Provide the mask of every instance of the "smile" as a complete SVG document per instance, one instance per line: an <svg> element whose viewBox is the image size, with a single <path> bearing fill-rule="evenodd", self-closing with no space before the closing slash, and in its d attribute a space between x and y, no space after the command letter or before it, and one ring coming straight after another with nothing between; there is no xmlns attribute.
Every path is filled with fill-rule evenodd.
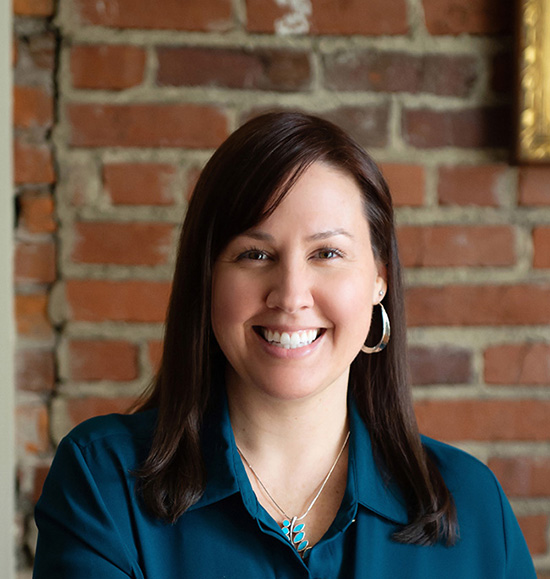
<svg viewBox="0 0 550 579"><path fill-rule="evenodd" d="M273 331L263 327L256 328L256 330L267 342L277 347L288 349L294 349L306 346L312 343L318 338L322 331L321 329L300 330L293 332L283 332Z"/></svg>

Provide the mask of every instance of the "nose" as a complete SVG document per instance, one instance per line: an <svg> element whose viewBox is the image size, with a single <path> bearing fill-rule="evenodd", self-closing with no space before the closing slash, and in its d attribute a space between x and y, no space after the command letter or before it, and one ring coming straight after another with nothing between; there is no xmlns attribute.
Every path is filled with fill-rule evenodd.
<svg viewBox="0 0 550 579"><path fill-rule="evenodd" d="M299 264L290 264L282 265L274 269L270 286L266 299L266 306L272 309L278 309L291 314L295 313L304 308L312 307L314 301L312 291L312 278L306 267L304 267Z"/></svg>

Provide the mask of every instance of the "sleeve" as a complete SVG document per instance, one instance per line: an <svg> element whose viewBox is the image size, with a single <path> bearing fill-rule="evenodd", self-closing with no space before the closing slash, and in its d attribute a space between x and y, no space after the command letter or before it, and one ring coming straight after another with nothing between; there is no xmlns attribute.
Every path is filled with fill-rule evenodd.
<svg viewBox="0 0 550 579"><path fill-rule="evenodd" d="M35 511L35 518L39 530L33 579L104 579L144 579L137 565L133 564L127 547L101 495L101 472L92 473L79 446L71 438L65 438L60 444L44 486L43 492ZM121 488L121 500L125 499Z"/></svg>
<svg viewBox="0 0 550 579"><path fill-rule="evenodd" d="M511 506L500 485L497 480L497 487L499 492L502 510L506 558L506 570L505 579L536 579L536 574L531 556L519 525Z"/></svg>

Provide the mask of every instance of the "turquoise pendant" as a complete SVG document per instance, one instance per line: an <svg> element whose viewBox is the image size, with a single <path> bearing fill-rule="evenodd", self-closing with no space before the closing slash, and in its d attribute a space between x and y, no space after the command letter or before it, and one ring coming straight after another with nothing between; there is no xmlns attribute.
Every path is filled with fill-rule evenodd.
<svg viewBox="0 0 550 579"><path fill-rule="evenodd" d="M300 523L296 524L297 518L293 516L292 520L285 519L282 524L282 530L289 541L296 549L302 555L307 548L309 543L305 537L305 523Z"/></svg>

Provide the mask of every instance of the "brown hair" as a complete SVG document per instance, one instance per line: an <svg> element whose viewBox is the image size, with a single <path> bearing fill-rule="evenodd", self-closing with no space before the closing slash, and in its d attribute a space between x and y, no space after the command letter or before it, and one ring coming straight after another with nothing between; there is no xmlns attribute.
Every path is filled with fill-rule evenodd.
<svg viewBox="0 0 550 579"><path fill-rule="evenodd" d="M400 487L408 506L410 522L394 534L394 539L405 543L432 544L442 539L451 545L457 538L456 512L452 498L435 464L422 446L414 414L407 371L404 305L400 266L394 229L392 201L386 184L379 170L367 153L339 128L320 118L292 112L266 114L251 120L230 136L213 155L202 172L192 196L182 231L167 318L162 363L150 390L139 404L138 410L158 407L158 423L150 452L138 475L140 491L147 506L159 518L173 522L199 499L205 488L206 476L201 454L200 437L202 419L210 401L218 397L225 361L212 333L210 317L212 271L216 258L232 238L262 221L275 209L302 173L314 162L324 162L353 176L362 193L375 257L386 266L388 291L383 301L392 324L392 338L386 349L375 355L359 354L351 365L349 389L368 428L379 469ZM377 342L381 331L379 323L373 322L367 343Z"/></svg>

